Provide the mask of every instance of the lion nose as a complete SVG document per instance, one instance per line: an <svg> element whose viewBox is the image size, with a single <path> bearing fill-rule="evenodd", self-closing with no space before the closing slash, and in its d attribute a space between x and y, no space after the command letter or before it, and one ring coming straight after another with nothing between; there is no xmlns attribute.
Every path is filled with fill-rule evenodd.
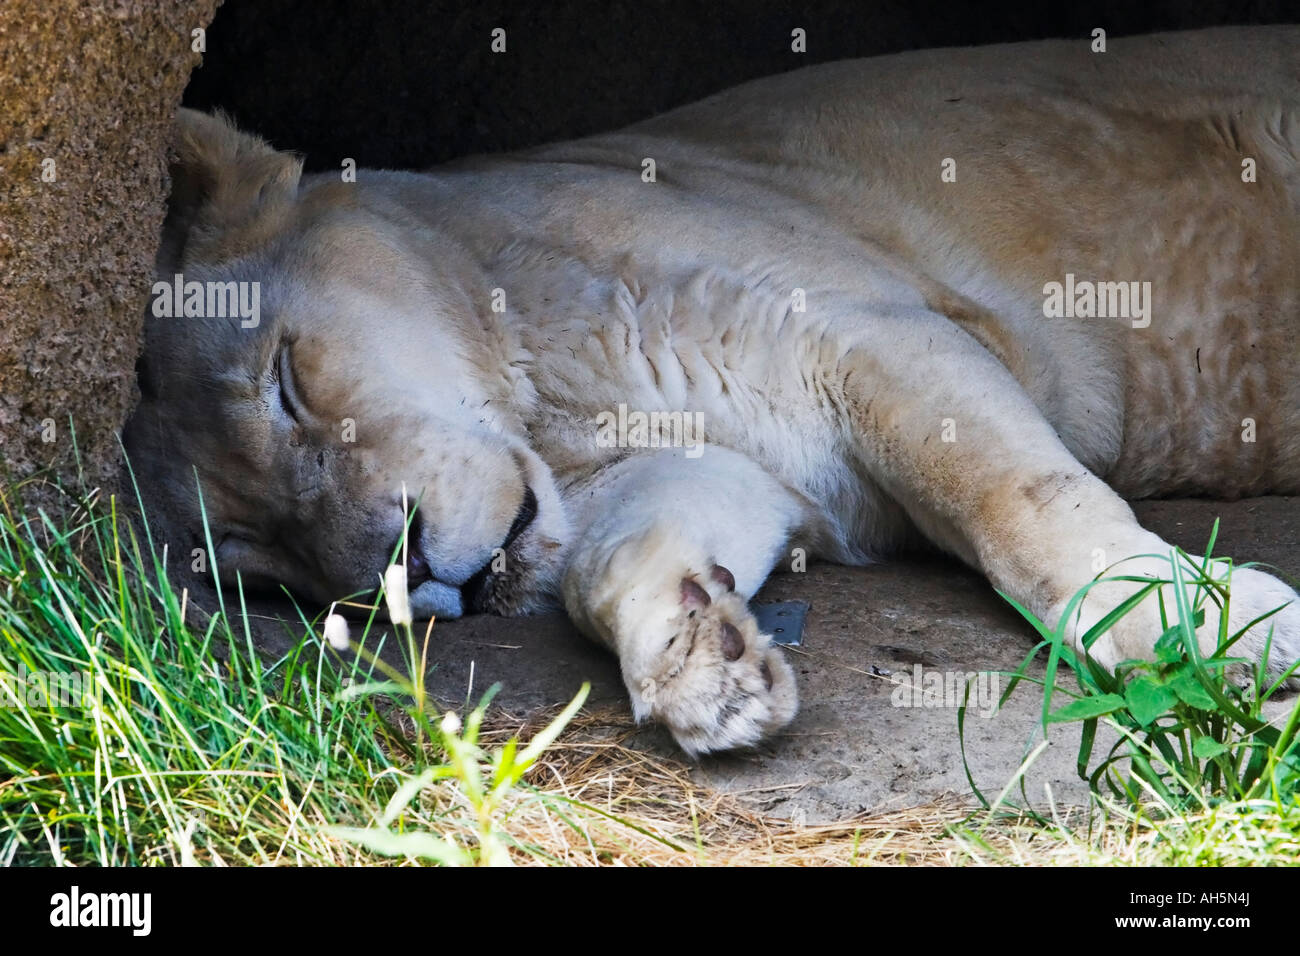
<svg viewBox="0 0 1300 956"><path fill-rule="evenodd" d="M407 579L408 588L413 588L424 581L432 579L432 574L427 561L417 543L408 542L406 561Z"/></svg>
<svg viewBox="0 0 1300 956"><path fill-rule="evenodd" d="M433 577L428 561L422 550L422 516L419 510L414 510L411 516L405 544L405 562L408 588L412 589ZM400 535L395 549L400 560L402 543Z"/></svg>

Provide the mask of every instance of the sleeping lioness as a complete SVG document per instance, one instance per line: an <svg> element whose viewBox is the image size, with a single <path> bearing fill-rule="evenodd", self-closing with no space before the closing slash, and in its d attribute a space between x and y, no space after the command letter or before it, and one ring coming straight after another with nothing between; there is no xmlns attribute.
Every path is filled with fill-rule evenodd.
<svg viewBox="0 0 1300 956"><path fill-rule="evenodd" d="M172 316L156 301L141 370L143 403L127 438L137 474L157 487L201 548L196 472L221 574L326 602L375 589L407 525L402 493L413 503L405 559L415 615L524 614L559 600L579 628L617 653L636 717L662 721L690 754L751 744L788 723L797 708L794 673L746 607L769 573L797 556L858 565L924 540L979 568L992 583L1051 625L1097 572L1169 575L1169 544L1137 524L1125 496L1300 494L1300 27L1219 30L1118 40L1099 53L1085 40L925 52L822 65L751 83L609 135L413 172L301 175L300 161L210 115L180 113L174 193L158 268L163 284L242 282L257 292L253 313ZM1236 648L1258 658L1272 627L1272 673L1300 658L1300 609L1289 586L1256 569L1231 573L1230 630L1282 606ZM1149 654L1161 629L1158 602L1147 599L1090 649L1103 665ZM1067 625L1074 640L1141 584L1098 585ZM1209 602L1200 640L1214 649L1220 612Z"/></svg>

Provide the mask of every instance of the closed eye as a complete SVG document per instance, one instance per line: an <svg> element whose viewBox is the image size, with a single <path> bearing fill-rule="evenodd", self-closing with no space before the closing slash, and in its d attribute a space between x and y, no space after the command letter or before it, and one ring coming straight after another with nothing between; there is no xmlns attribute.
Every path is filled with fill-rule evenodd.
<svg viewBox="0 0 1300 956"><path fill-rule="evenodd" d="M302 424L301 416L302 406L300 398L294 386L291 360L289 350L289 346L286 344L281 346L277 356L275 373L278 381L278 390L280 402L286 414L296 422Z"/></svg>

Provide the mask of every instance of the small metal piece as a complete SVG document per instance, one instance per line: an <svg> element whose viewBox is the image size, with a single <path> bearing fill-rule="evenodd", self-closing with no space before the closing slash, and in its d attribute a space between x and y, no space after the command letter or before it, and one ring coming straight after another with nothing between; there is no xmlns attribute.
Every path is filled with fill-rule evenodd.
<svg viewBox="0 0 1300 956"><path fill-rule="evenodd" d="M760 630L771 635L774 643L789 646L801 646L803 626L810 604L800 601L788 601L764 604L750 603L750 610L754 614Z"/></svg>

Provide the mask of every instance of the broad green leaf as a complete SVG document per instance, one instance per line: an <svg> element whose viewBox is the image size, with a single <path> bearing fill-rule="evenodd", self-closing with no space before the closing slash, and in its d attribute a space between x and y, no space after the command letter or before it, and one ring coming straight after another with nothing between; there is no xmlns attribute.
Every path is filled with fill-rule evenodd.
<svg viewBox="0 0 1300 956"><path fill-rule="evenodd" d="M1157 640L1154 647L1154 652L1156 660L1162 663L1177 663L1183 659L1183 652L1180 641L1181 635L1181 628L1177 626L1168 629Z"/></svg>
<svg viewBox="0 0 1300 956"><path fill-rule="evenodd" d="M1133 681L1126 687L1125 697L1129 710L1140 725L1146 726L1170 709L1178 699L1174 690L1147 677L1143 677Z"/></svg>
<svg viewBox="0 0 1300 956"><path fill-rule="evenodd" d="M1214 710L1216 705L1214 699L1196 677L1194 672L1189 669L1178 674L1167 682L1167 686L1172 689L1183 702L1193 707L1203 710Z"/></svg>
<svg viewBox="0 0 1300 956"><path fill-rule="evenodd" d="M1124 707L1126 702L1123 697L1113 694L1107 694L1076 699L1053 712L1048 718L1049 722L1059 722L1092 719L1112 713Z"/></svg>
<svg viewBox="0 0 1300 956"><path fill-rule="evenodd" d="M1193 754L1200 759L1210 759L1224 753L1230 749L1228 745L1216 740L1208 735L1198 737L1193 746Z"/></svg>
<svg viewBox="0 0 1300 956"><path fill-rule="evenodd" d="M402 856L429 860L449 866L468 866L472 861L464 850L427 832L417 831L399 834L386 829L346 827L328 827L325 832L337 838L385 856Z"/></svg>

